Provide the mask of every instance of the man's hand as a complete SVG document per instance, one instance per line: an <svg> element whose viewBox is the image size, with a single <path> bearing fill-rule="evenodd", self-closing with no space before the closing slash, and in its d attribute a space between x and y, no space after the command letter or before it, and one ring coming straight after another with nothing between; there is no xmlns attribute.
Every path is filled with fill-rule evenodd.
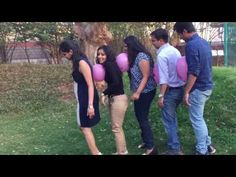
<svg viewBox="0 0 236 177"><path fill-rule="evenodd" d="M158 106L161 108L165 107L164 106L164 97L162 97L158 99Z"/></svg>
<svg viewBox="0 0 236 177"><path fill-rule="evenodd" d="M186 106L191 106L191 104L189 102L189 93L188 93L184 95L183 101Z"/></svg>

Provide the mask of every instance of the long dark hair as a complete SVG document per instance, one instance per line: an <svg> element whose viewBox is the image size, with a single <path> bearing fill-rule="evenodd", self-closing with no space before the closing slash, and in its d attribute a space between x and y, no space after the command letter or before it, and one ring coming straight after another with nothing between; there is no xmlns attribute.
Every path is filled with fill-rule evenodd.
<svg viewBox="0 0 236 177"><path fill-rule="evenodd" d="M117 66L115 55L111 47L107 45L104 45L100 46L97 50L97 54L99 50L103 50L107 58L103 65L106 67L106 64L110 62L114 63L118 68L118 64ZM96 55L96 63L99 63L98 57ZM121 70L120 73L122 73Z"/></svg>
<svg viewBox="0 0 236 177"><path fill-rule="evenodd" d="M154 62L151 54L139 40L134 36L130 35L131 36L127 36L124 40L124 42L127 46L128 56L129 63L129 67L128 74L129 78L131 78L131 74L130 69L132 67L139 52L142 52L146 54L150 57L150 65L153 69L154 65Z"/></svg>
<svg viewBox="0 0 236 177"><path fill-rule="evenodd" d="M97 54L99 50L103 50L107 57L106 62L105 60L105 64L107 62L114 62L115 61L115 57L114 53L111 48L112 47L105 45L100 46L97 50ZM99 63L97 56L96 57L96 62Z"/></svg>
<svg viewBox="0 0 236 177"><path fill-rule="evenodd" d="M79 62L82 58L87 59L87 56L82 52L81 52L78 42L74 40L65 40L61 42L59 46L59 51L62 52L69 52L71 49L73 52L72 58L73 70L78 70L79 66Z"/></svg>
<svg viewBox="0 0 236 177"><path fill-rule="evenodd" d="M153 59L151 54L145 47L137 38L137 37L130 35L131 36L127 36L124 40L124 42L127 46L128 54L129 64L130 68L132 67L139 52L142 52L146 54L150 57L150 66L152 66L153 68L154 64Z"/></svg>

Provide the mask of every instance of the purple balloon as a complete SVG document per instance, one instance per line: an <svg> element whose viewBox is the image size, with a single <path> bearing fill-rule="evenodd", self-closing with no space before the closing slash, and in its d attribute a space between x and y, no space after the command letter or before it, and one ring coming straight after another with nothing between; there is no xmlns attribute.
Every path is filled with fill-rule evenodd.
<svg viewBox="0 0 236 177"><path fill-rule="evenodd" d="M187 64L185 56L183 56L177 60L176 67L178 77L183 81L187 81Z"/></svg>
<svg viewBox="0 0 236 177"><path fill-rule="evenodd" d="M155 80L158 85L160 81L159 80L159 75L158 68L157 64L155 64L153 69L154 79Z"/></svg>
<svg viewBox="0 0 236 177"><path fill-rule="evenodd" d="M105 71L104 67L100 64L95 64L93 67L93 77L95 81L101 81L105 79Z"/></svg>
<svg viewBox="0 0 236 177"><path fill-rule="evenodd" d="M127 53L121 53L116 57L116 61L118 66L122 72L124 72L128 71L129 67L128 57Z"/></svg>

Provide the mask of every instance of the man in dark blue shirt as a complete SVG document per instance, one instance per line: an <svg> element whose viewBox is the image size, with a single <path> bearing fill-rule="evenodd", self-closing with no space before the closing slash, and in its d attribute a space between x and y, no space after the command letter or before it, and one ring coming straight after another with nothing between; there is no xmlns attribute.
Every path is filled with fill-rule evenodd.
<svg viewBox="0 0 236 177"><path fill-rule="evenodd" d="M184 98L184 103L188 106L189 110L190 119L193 127L197 143L196 146L196 155L206 155L215 153L216 149L211 145L211 138L208 134L208 129L205 121L203 116L204 112L205 103L209 98L212 92L213 87L212 78L212 56L211 49L207 41L201 38L196 32L194 25L190 22L176 22L174 26L174 31L176 31L179 35L186 43L185 51L186 55L186 59L188 66L188 77L187 84L185 89Z"/></svg>

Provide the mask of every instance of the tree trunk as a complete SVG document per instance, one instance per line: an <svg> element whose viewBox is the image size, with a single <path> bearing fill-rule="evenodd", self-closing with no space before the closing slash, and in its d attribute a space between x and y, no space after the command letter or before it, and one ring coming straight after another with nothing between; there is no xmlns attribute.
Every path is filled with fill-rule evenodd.
<svg viewBox="0 0 236 177"><path fill-rule="evenodd" d="M13 63L12 62L13 55L16 47L15 43L12 49L11 47L8 51L9 52L11 52L9 56L10 56L9 59L9 63Z"/></svg>
<svg viewBox="0 0 236 177"><path fill-rule="evenodd" d="M99 22L91 23L86 22L82 23L76 22L75 25L74 29L80 40L80 46L85 54L91 61L94 64L96 60L96 52L99 46L108 44L112 39L112 35L110 31L108 31L107 26L104 22Z"/></svg>
<svg viewBox="0 0 236 177"><path fill-rule="evenodd" d="M42 51L44 55L47 60L48 64L52 64L52 63L48 55L50 51L46 49L44 49L41 45L40 48L41 46L41 51Z"/></svg>
<svg viewBox="0 0 236 177"><path fill-rule="evenodd" d="M6 46L7 45L3 44L1 45L0 46L0 57L2 61L2 63L7 63L7 59Z"/></svg>
<svg viewBox="0 0 236 177"><path fill-rule="evenodd" d="M27 41L24 41L24 48L25 52L28 62L29 64L30 62L30 60L27 47Z"/></svg>

